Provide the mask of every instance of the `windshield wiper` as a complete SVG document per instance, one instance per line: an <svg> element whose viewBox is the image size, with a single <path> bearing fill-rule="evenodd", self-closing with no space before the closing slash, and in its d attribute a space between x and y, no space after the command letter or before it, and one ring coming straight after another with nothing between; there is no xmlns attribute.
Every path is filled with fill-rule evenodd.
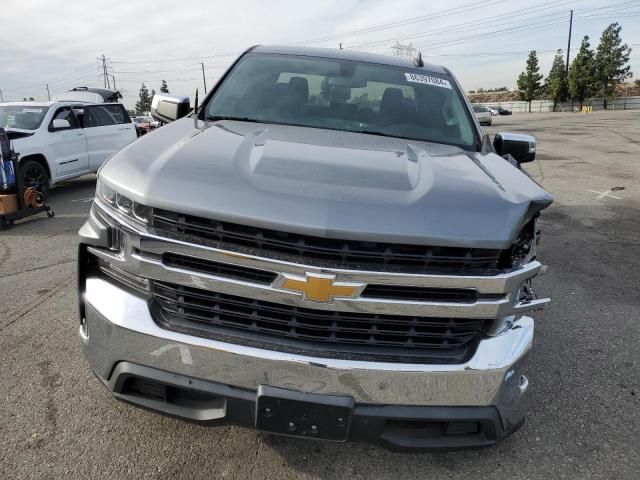
<svg viewBox="0 0 640 480"><path fill-rule="evenodd" d="M219 115L214 115L206 117L206 120L211 121L229 120L238 121L250 122L259 123L264 123L263 121L256 119L245 117L239 117Z"/></svg>
<svg viewBox="0 0 640 480"><path fill-rule="evenodd" d="M398 138L407 140L426 141L424 140L420 140L420 139L403 136L390 134L381 131L369 130L348 130L346 131L351 131L357 133L361 133L379 136L394 138Z"/></svg>

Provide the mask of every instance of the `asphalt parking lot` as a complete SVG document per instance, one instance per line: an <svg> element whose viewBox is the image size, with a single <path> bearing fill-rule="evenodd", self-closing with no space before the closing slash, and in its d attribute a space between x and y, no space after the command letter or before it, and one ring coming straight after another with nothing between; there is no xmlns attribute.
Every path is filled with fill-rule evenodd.
<svg viewBox="0 0 640 480"><path fill-rule="evenodd" d="M537 281L537 292L554 300L547 310L537 313L536 334L529 375L533 391L529 420L521 430L494 448L461 452L418 454L394 454L373 446L354 444L330 444L272 437L237 428L208 429L155 415L113 400L90 372L81 354L77 331L75 280L76 233L90 208L96 178L88 176L52 189L51 201L57 216L49 220L44 215L25 220L0 236L0 478L278 478L338 479L405 478L568 478L637 479L640 473L640 273L640 111L581 114L520 114L496 118L487 132L508 131L529 132L538 138L538 160L526 167L532 176L555 196L555 204L544 213L540 259L549 266L547 273Z"/></svg>

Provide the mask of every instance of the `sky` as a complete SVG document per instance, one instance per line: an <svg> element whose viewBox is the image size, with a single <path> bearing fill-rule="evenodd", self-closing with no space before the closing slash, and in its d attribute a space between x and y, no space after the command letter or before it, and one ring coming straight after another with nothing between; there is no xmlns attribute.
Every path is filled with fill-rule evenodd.
<svg viewBox="0 0 640 480"><path fill-rule="evenodd" d="M47 85L51 96L77 86L103 86L101 55L106 56L110 82L123 92L125 106L133 107L143 80L150 89L159 90L162 79L166 79L171 93L193 96L196 88L203 89L202 66L204 62L207 87L211 87L235 58L248 47L258 44L301 45L353 49L393 55L392 46L398 42L415 46L427 62L445 65L453 71L465 89L515 87L518 74L523 71L528 51L536 49L539 53L541 72L547 74L557 48L566 52L570 10L574 10L571 57L575 55L583 36L588 35L594 49L603 30L613 21L621 23L623 40L633 48L630 63L635 78L640 78L640 0L314 0L234 0L230 1L162 0L115 0L105 1L21 0L0 12L0 90L4 101L33 97L37 100L48 100Z"/></svg>

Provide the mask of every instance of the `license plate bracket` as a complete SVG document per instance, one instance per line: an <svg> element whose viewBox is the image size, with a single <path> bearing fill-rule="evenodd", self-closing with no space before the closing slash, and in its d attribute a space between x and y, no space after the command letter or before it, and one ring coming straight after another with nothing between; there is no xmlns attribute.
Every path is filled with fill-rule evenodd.
<svg viewBox="0 0 640 480"><path fill-rule="evenodd" d="M346 441L350 426L354 402L353 397L324 395L294 391L264 385L260 385L257 392L256 411L256 429L264 432L290 436L339 441Z"/></svg>

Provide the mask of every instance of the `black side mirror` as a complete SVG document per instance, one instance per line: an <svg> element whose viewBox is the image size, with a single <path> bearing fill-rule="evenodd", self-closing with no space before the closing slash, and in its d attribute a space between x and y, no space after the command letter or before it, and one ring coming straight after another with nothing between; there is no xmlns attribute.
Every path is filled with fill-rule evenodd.
<svg viewBox="0 0 640 480"><path fill-rule="evenodd" d="M503 132L495 135L493 145L496 152L501 156L510 155L519 163L525 163L535 160L536 150L536 141L534 137L529 135Z"/></svg>
<svg viewBox="0 0 640 480"><path fill-rule="evenodd" d="M153 118L161 122L168 123L183 117L187 115L190 111L190 101L189 97L175 96L160 94L156 94L153 98L150 113Z"/></svg>

